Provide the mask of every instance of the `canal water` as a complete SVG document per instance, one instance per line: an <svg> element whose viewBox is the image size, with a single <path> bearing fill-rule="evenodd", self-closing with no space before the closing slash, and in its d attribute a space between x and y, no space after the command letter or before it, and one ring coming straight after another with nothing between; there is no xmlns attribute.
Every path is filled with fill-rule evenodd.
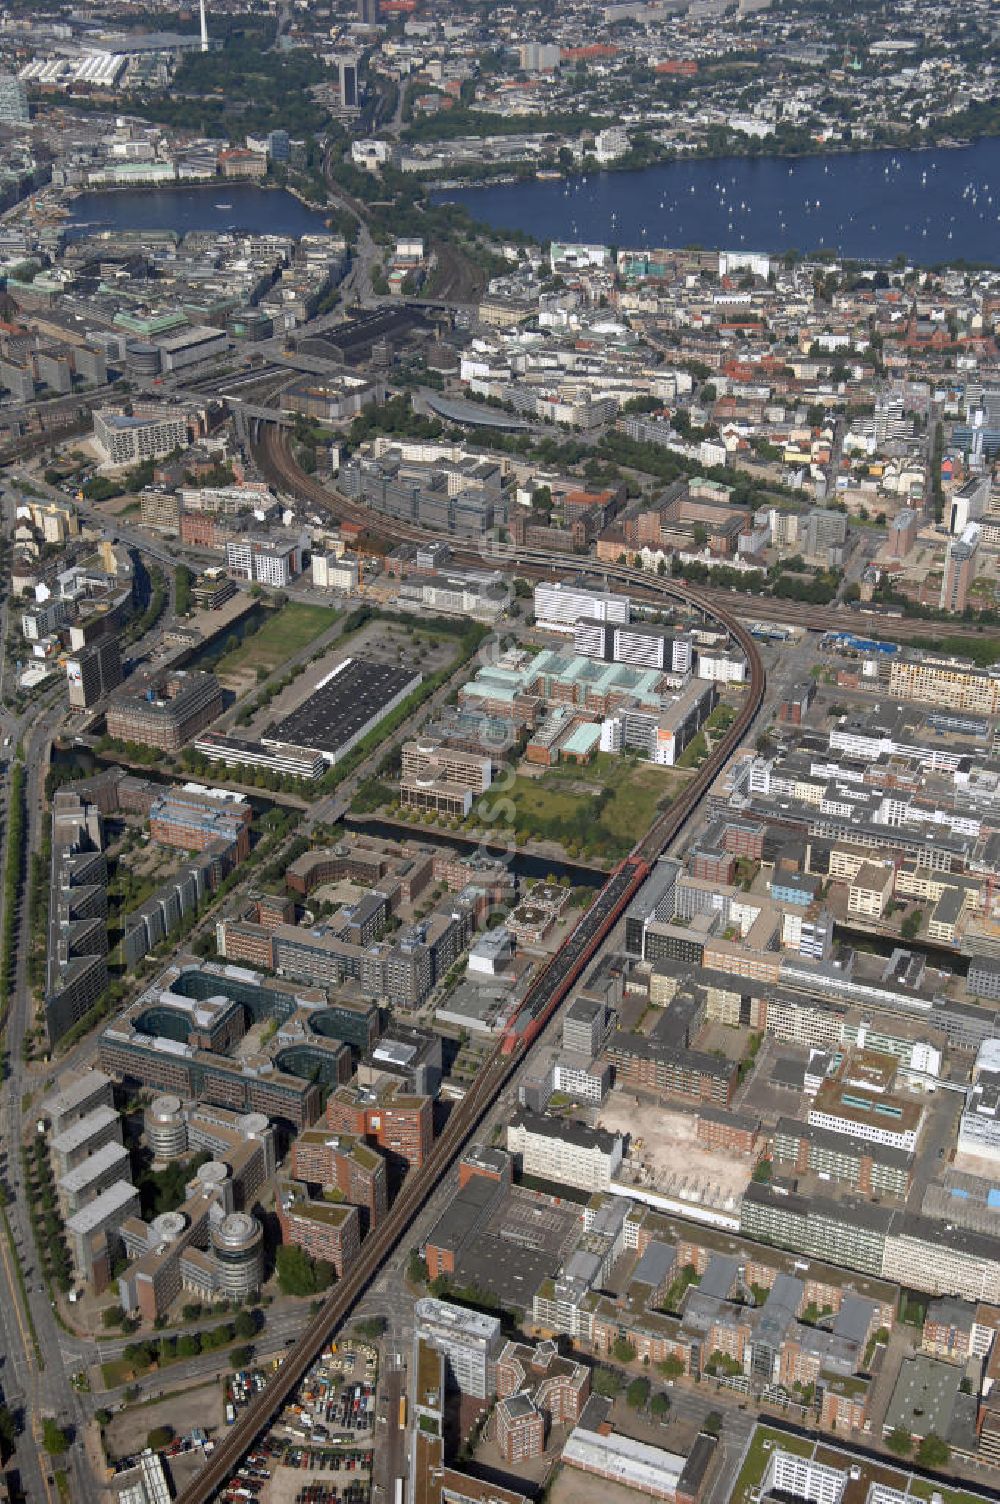
<svg viewBox="0 0 1000 1504"><path fill-rule="evenodd" d="M348 815L341 822L346 829L387 839L426 840L428 844L444 845L466 854L480 851L503 860L509 858L509 869L520 877L538 880L568 878L574 886L600 888L607 880L607 873L594 868L553 857L547 857L517 849L513 850L501 843L493 845L451 832L442 832L373 817L355 817Z"/></svg>

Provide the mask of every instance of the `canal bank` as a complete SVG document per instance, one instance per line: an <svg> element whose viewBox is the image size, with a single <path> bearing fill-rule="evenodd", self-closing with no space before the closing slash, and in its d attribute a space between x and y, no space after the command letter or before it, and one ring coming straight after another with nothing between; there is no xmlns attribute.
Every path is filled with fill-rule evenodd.
<svg viewBox="0 0 1000 1504"><path fill-rule="evenodd" d="M518 877L541 881L566 877L575 886L599 889L607 882L607 869L570 861L564 858L531 852L499 842L484 841L473 837L388 819L380 816L363 816L345 815L339 823L348 831L394 840L425 841L429 844L446 846L466 855L480 853L504 862Z"/></svg>

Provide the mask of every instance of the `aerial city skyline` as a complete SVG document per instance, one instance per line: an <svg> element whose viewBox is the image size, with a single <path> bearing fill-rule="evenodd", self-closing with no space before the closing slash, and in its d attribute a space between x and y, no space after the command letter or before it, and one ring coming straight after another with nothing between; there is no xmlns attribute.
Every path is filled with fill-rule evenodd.
<svg viewBox="0 0 1000 1504"><path fill-rule="evenodd" d="M789 1504L986 1504L1000 1486L1000 573L1000 50L989 5L861 5L833 16L805 0L523 0L493 9L464 0L198 0L198 6L10 2L0 18L0 1497L37 1504L286 1504Z"/></svg>

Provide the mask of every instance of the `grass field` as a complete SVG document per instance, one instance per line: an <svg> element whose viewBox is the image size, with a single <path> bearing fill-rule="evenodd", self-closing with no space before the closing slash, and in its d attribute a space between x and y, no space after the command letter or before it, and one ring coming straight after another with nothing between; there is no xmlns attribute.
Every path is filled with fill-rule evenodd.
<svg viewBox="0 0 1000 1504"><path fill-rule="evenodd" d="M670 802L679 782L670 770L608 754L599 754L593 763L584 767L560 765L537 777L517 776L507 797L516 805L515 828L519 844L531 837L558 841L570 854L614 862L624 856L651 825L659 808Z"/></svg>
<svg viewBox="0 0 1000 1504"><path fill-rule="evenodd" d="M817 1444L816 1440L795 1436L759 1424L752 1439L731 1496L731 1504L747 1504L750 1489L759 1485L766 1467L770 1450L775 1447L805 1457L811 1456Z"/></svg>
<svg viewBox="0 0 1000 1504"><path fill-rule="evenodd" d="M219 675L238 673L246 669L262 669L269 675L333 624L338 614L335 610L323 606L298 603L287 603L271 614L257 633L252 634L217 663L214 671Z"/></svg>

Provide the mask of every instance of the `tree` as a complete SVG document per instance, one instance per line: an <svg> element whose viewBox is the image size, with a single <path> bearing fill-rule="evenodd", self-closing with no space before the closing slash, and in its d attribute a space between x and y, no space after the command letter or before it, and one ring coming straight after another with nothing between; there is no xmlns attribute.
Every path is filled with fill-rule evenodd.
<svg viewBox="0 0 1000 1504"><path fill-rule="evenodd" d="M155 1427L147 1434L146 1445L150 1450L158 1451L169 1445L175 1434L172 1426L168 1424L163 1424Z"/></svg>
<svg viewBox="0 0 1000 1504"><path fill-rule="evenodd" d="M233 1323L235 1334L239 1339L246 1341L256 1336L258 1323L253 1313L242 1309L237 1314Z"/></svg>
<svg viewBox="0 0 1000 1504"><path fill-rule="evenodd" d="M904 918L900 926L900 931L903 938L911 940L917 935L923 918L923 910L915 910Z"/></svg>
<svg viewBox="0 0 1000 1504"><path fill-rule="evenodd" d="M619 1394L623 1386L623 1382L619 1374L610 1369L599 1367L592 1370L591 1383L593 1392L604 1398L614 1398Z"/></svg>
<svg viewBox="0 0 1000 1504"><path fill-rule="evenodd" d="M229 1358L230 1367L233 1371L237 1371L246 1367L250 1364L253 1354L253 1349L248 1346L235 1347L230 1353Z"/></svg>
<svg viewBox="0 0 1000 1504"><path fill-rule="evenodd" d="M43 1423L43 1446L52 1457L63 1456L69 1448L69 1439L66 1433L53 1418L46 1418Z"/></svg>
<svg viewBox="0 0 1000 1504"><path fill-rule="evenodd" d="M716 1437L720 1434L723 1422L723 1418L720 1412L713 1410L707 1414L702 1426L702 1430L708 1434Z"/></svg>
<svg viewBox="0 0 1000 1504"><path fill-rule="evenodd" d="M684 1361L676 1354L672 1354L657 1364L657 1368L662 1377L673 1379L681 1376L685 1371Z"/></svg>
<svg viewBox="0 0 1000 1504"><path fill-rule="evenodd" d="M911 1435L904 1428L896 1426L886 1439L886 1447L896 1455L901 1457L909 1455L913 1444Z"/></svg>
<svg viewBox="0 0 1000 1504"><path fill-rule="evenodd" d="M623 1337L617 1337L614 1342L611 1349L612 1355L617 1362L624 1364L632 1362L636 1356L635 1346L627 1339Z"/></svg>
<svg viewBox="0 0 1000 1504"><path fill-rule="evenodd" d="M950 1459L950 1448L947 1443L934 1432L931 1432L921 1440L917 1450L917 1460L921 1465L931 1468L939 1469L947 1465Z"/></svg>
<svg viewBox="0 0 1000 1504"><path fill-rule="evenodd" d="M656 1419L661 1420L665 1418L669 1411L670 1407L670 1399L663 1391L659 1391L653 1395L649 1406L651 1413Z"/></svg>
<svg viewBox="0 0 1000 1504"><path fill-rule="evenodd" d="M647 1404L650 1394L650 1381L644 1377L640 1377L633 1380L628 1386L626 1392L626 1400L630 1408L638 1410L643 1408Z"/></svg>
<svg viewBox="0 0 1000 1504"><path fill-rule="evenodd" d="M14 1449L16 1439L17 1429L14 1416L6 1405L0 1405L0 1455L5 1460L10 1456Z"/></svg>
<svg viewBox="0 0 1000 1504"><path fill-rule="evenodd" d="M276 1258L276 1265L279 1287L283 1294L298 1296L316 1295L326 1289L332 1281L334 1274L332 1267L323 1260L314 1261L298 1246L286 1245L279 1248Z"/></svg>

